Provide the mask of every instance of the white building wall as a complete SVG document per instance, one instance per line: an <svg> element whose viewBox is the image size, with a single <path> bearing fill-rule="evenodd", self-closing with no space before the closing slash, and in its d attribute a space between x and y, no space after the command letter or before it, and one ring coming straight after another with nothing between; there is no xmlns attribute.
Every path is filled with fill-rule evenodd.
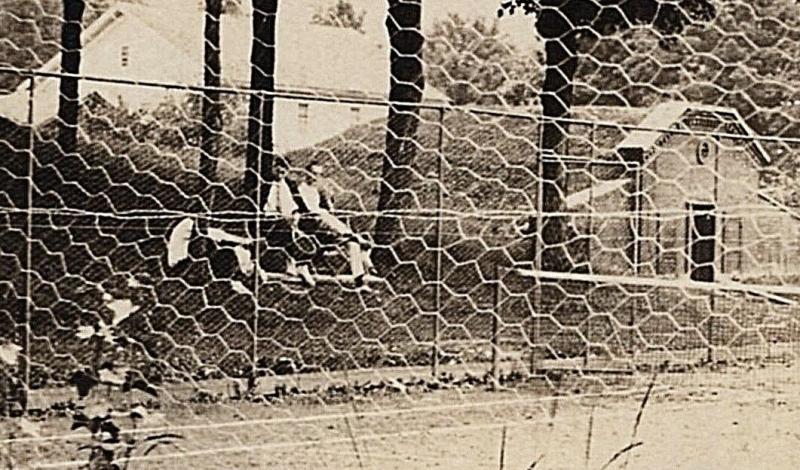
<svg viewBox="0 0 800 470"><path fill-rule="evenodd" d="M174 46L136 18L128 17L114 23L98 37L85 46L82 57L81 75L126 79L140 81L163 81L181 83L197 83L197 76L202 77L202 70L193 70L196 63L190 63L182 53L174 53ZM125 85L115 85L85 80L79 82L79 92L82 99L96 91L110 103L123 104L132 110L146 109L154 106L170 95L179 95L184 93L157 88ZM36 80L34 103L34 123L38 125L57 115L58 105L59 79L43 77ZM26 80L14 93L0 98L0 114L22 123L28 120L28 84ZM57 54L42 70L51 72L59 72L61 56ZM128 64L124 66L122 60L123 48L127 48Z"/></svg>
<svg viewBox="0 0 800 470"><path fill-rule="evenodd" d="M275 102L275 147L276 151L283 153L313 145L340 134L353 127L388 115L385 107L318 102L312 101L299 101L282 99Z"/></svg>
<svg viewBox="0 0 800 470"><path fill-rule="evenodd" d="M134 15L125 14L85 43L80 74L91 76L118 78L137 81L155 81L184 84L201 84L203 75L202 57L192 57ZM278 99L275 104L274 128L276 151L286 152L313 145L342 133L351 127L387 116L387 109L383 107ZM80 80L79 91L82 100L95 92L112 104L125 106L131 111L152 109L169 97L180 103L190 92L140 86L116 85ZM38 125L56 116L58 107L59 80L55 78L39 78L36 84L34 107L34 123ZM28 83L24 82L14 93L0 97L0 115L24 124L28 117ZM42 70L53 72L59 71L61 56L57 54ZM127 59L123 64L123 49Z"/></svg>

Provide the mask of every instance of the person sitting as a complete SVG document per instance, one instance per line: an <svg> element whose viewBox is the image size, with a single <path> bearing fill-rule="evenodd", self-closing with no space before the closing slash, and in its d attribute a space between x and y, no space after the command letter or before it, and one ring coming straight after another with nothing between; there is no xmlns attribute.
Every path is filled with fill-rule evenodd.
<svg viewBox="0 0 800 470"><path fill-rule="evenodd" d="M355 233L348 225L340 220L331 212L333 193L333 184L323 176L323 166L317 162L313 162L306 167L306 180L299 185L289 177L289 165L285 158L277 155L273 162L273 174L275 178L267 187L267 197L262 210L268 221L263 224L259 238L269 246L282 249L286 255L286 274L299 277L309 287L315 286L316 282L309 266L322 244L343 244L347 246L350 268L356 287L364 286L366 274L375 270L370 258L370 245L369 241ZM221 229L207 227L207 233L199 233L196 222L190 218L185 218L172 229L168 242L167 266L174 267L190 257L190 242L199 237L204 237L230 252L225 258L226 266L236 265L235 271L245 275L252 274L255 264L247 247L254 243L252 239L229 234ZM212 263L212 268L220 263Z"/></svg>
<svg viewBox="0 0 800 470"><path fill-rule="evenodd" d="M250 252L247 246L251 241L247 238L229 234L218 228L208 228L206 233L201 233L196 220L187 217L181 220L170 232L167 242L167 261L166 266L169 272L183 272L181 265L188 260L207 259L209 262L210 274L217 278L227 278L243 280L252 274L255 266Z"/></svg>
<svg viewBox="0 0 800 470"><path fill-rule="evenodd" d="M374 269L370 256L370 246L369 242L357 234L345 223L340 220L331 212L334 189L334 184L324 176L324 168L319 162L313 161L305 167L305 181L299 185L298 191L304 205L305 213L301 215L299 222L300 229L307 233L316 236L321 243L330 243L343 244L347 246L350 269L357 287L363 286L366 274Z"/></svg>
<svg viewBox="0 0 800 470"><path fill-rule="evenodd" d="M297 225L301 211L307 212L294 182L288 179L288 164L283 158L277 157L274 164L275 181L269 183L267 199L263 210L268 219L262 225L262 232L258 237L270 247L280 248L287 256L286 272L290 275L299 277L306 285L313 287L315 282L310 270L310 263L316 250L312 242L307 241L304 248L298 241L300 237ZM230 234L221 229L208 227L204 233L200 231L196 220L188 216L172 228L167 243L167 268L177 269L187 261L203 259L210 261L210 267L215 277L249 275L253 273L256 264L251 255L251 246L255 240Z"/></svg>
<svg viewBox="0 0 800 470"><path fill-rule="evenodd" d="M275 179L269 184L267 199L263 208L264 215L276 218L273 225L262 235L269 245L283 248L287 255L287 274L299 276L307 286L314 287L315 281L310 270L310 263L316 250L313 246L304 247L301 239L303 235L299 228L300 215L309 211L300 194L297 184L292 180L288 178L289 168L288 162L282 157L276 155L273 161L273 174Z"/></svg>

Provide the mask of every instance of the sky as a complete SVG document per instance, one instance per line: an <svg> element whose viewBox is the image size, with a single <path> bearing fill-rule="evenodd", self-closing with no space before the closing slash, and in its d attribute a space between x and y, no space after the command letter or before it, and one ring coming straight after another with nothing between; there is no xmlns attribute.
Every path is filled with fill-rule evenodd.
<svg viewBox="0 0 800 470"><path fill-rule="evenodd" d="M447 18L450 13L456 13L464 17L473 17L496 18L500 0L422 0L423 22L423 29L430 30L436 22ZM526 16L518 12L513 16L505 16L499 20L500 30L508 35L510 41L521 48L540 48L534 27L534 18ZM335 4L336 0L283 0L279 5L279 21L309 21L314 12L317 8ZM385 34L386 0L349 0L358 11L366 11L365 26L372 34L378 33ZM203 4L203 0L148 0L152 3L168 9L181 3ZM244 5L250 5L250 0L242 0Z"/></svg>
<svg viewBox="0 0 800 470"><path fill-rule="evenodd" d="M464 17L474 17L497 18L497 11L501 0L422 0L423 24L423 29L430 30L436 22L447 18L450 13L457 13ZM501 31L508 34L510 40L520 46L535 47L538 43L534 27L534 18L523 15L518 12L513 16L505 16L498 21ZM357 9L366 11L365 23L382 29L386 13L386 0L350 0ZM318 5L325 5L336 2L334 0L302 0L312 15L314 8Z"/></svg>

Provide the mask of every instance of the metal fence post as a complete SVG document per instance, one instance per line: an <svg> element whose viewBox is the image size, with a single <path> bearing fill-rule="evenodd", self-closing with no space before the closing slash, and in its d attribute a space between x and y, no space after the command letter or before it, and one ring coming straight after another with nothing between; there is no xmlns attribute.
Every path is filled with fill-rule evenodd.
<svg viewBox="0 0 800 470"><path fill-rule="evenodd" d="M494 310L492 316L492 331L491 335L492 361L491 371L492 385L495 389L499 387L499 319L501 308L501 278L502 268L499 264L495 266L495 280L494 303Z"/></svg>
<svg viewBox="0 0 800 470"><path fill-rule="evenodd" d="M261 146L261 137L258 138L257 160L256 189L255 202L254 244L255 242L254 255L254 287L253 285L254 299L253 336L252 359L250 383L251 386L255 384L259 373L258 368L258 347L259 325L259 315L261 308L259 295L261 263L261 228L262 208L260 205L262 198L263 178L266 176L261 174L263 153L263 149ZM259 120L262 120L263 104L265 97L265 92L259 91Z"/></svg>
<svg viewBox="0 0 800 470"><path fill-rule="evenodd" d="M709 364L712 364L714 359L713 349L714 333L714 319L716 308L716 291L711 289L710 296L710 314L708 320L708 337L707 339L708 343L707 360Z"/></svg>
<svg viewBox="0 0 800 470"><path fill-rule="evenodd" d="M437 199L436 234L437 238L436 243L436 265L435 288L435 314L433 319L432 346L431 357L432 355L432 375L435 379L439 375L440 361L440 345L441 301L442 265L442 237L443 189L443 163L444 159L443 152L443 134L444 108L439 108L437 151Z"/></svg>
<svg viewBox="0 0 800 470"><path fill-rule="evenodd" d="M544 143L543 135L544 133L544 117L542 113L539 118L538 132L537 177L536 220L536 231L534 239L534 265L537 275L533 277L535 285L534 294L534 306L531 337L530 358L530 374L535 375L537 371L537 363L536 350L540 325L540 319L543 312L543 294L541 272L543 267L542 260L542 256L545 248L544 244L544 240L541 233L544 224L543 209L543 198L544 188L543 183L544 155L542 151Z"/></svg>

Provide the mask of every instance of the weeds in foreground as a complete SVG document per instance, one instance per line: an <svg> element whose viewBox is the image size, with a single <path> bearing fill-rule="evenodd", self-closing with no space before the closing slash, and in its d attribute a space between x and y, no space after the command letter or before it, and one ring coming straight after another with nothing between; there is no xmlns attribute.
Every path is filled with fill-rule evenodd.
<svg viewBox="0 0 800 470"><path fill-rule="evenodd" d="M111 411L90 413L76 412L73 416L72 430L86 428L91 434L90 443L78 447L78 452L89 451L85 468L89 470L126 470L138 450L143 448L142 456L147 456L160 446L172 445L177 447L177 441L184 438L180 434L166 433L150 434L138 439L136 431L140 423L148 421L148 412L142 407L137 407L125 413L115 413ZM132 432L124 433L117 423L122 419L130 420Z"/></svg>
<svg viewBox="0 0 800 470"><path fill-rule="evenodd" d="M658 376L658 371L655 371L648 385L647 389L639 406L634 422L631 438L631 442L626 446L617 452L602 466L600 470L605 470L613 463L623 456L625 456L625 460L623 468L627 469L631 451L645 444L643 441L636 441L638 433L639 427L641 423L644 411L648 404Z"/></svg>
<svg viewBox="0 0 800 470"><path fill-rule="evenodd" d="M146 456L161 446L178 446L177 441L183 439L182 435L171 433L155 433L139 437L138 428L141 423L151 421L160 416L151 414L144 406L137 406L131 409L119 412L106 408L87 412L81 405L73 408L71 431L86 428L90 434L90 443L78 446L78 453L88 451L85 470L127 470L137 451L142 450L142 456ZM127 344L127 339L116 327L135 310L119 311L115 311L111 323L107 324L100 320L96 327L82 327L78 329L77 338L88 340L93 352L92 368L79 369L73 373L69 381L76 389L79 400L87 398L93 389L102 384L110 388L118 388L122 393L129 393L136 389L158 399L158 390L147 381L141 372L134 369L115 367L113 361L104 361L105 344L117 344L119 348ZM119 423L127 419L131 427L124 433Z"/></svg>
<svg viewBox="0 0 800 470"><path fill-rule="evenodd" d="M501 439L501 443L499 457L499 470L505 470L505 453L507 437L507 426L504 425L502 429Z"/></svg>
<svg viewBox="0 0 800 470"><path fill-rule="evenodd" d="M605 470L610 467L610 465L624 455L629 455L629 452L638 447L642 446L644 443L641 441L633 443L628 445L613 455L599 470Z"/></svg>
<svg viewBox="0 0 800 470"><path fill-rule="evenodd" d="M593 405L590 412L587 434L586 444L585 449L585 468L588 470L590 464L591 452L591 448L593 436L594 416L595 411L596 407Z"/></svg>
<svg viewBox="0 0 800 470"><path fill-rule="evenodd" d="M532 461L532 462L527 469L528 470L535 470L537 466L543 459L545 455L543 453L539 455L539 457Z"/></svg>
<svg viewBox="0 0 800 470"><path fill-rule="evenodd" d="M361 453L356 437L349 419L345 415L344 419L349 438L353 447L353 451L357 459L359 467L362 470L364 469L364 465Z"/></svg>

